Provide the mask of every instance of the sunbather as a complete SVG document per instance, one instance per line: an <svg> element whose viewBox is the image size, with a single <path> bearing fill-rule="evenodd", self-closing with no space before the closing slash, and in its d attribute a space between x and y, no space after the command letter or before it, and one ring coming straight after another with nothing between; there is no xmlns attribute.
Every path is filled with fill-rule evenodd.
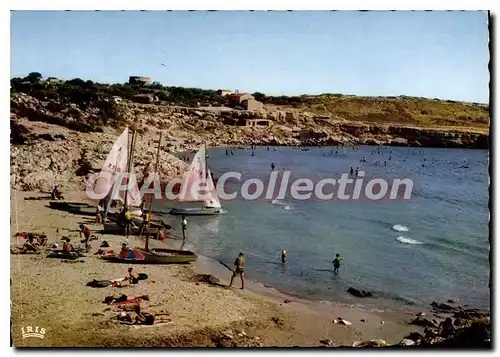
<svg viewBox="0 0 500 357"><path fill-rule="evenodd" d="M33 236L34 235L29 234L21 250L21 253L34 252L38 252L39 248L39 246L38 242L36 242Z"/></svg>
<svg viewBox="0 0 500 357"><path fill-rule="evenodd" d="M138 275L135 273L134 272L132 267L131 267L129 268L128 269L128 274L127 278L131 284L137 284L138 282Z"/></svg>
<svg viewBox="0 0 500 357"><path fill-rule="evenodd" d="M63 244L62 250L66 253L70 253L75 250L74 249L71 243L69 238L66 238Z"/></svg>

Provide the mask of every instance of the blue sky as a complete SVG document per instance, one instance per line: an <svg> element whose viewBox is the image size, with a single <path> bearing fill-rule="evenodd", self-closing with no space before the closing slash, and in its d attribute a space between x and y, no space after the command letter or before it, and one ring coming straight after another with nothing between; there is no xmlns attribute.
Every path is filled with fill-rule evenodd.
<svg viewBox="0 0 500 357"><path fill-rule="evenodd" d="M111 83L125 83L130 75L149 76L165 85L196 87L211 89L225 88L247 92L259 91L271 95L338 93L362 95L410 95L488 103L489 62L487 14L479 12L228 12L102 12L12 12L11 17L11 76L23 76L32 71L64 79L79 78Z"/></svg>

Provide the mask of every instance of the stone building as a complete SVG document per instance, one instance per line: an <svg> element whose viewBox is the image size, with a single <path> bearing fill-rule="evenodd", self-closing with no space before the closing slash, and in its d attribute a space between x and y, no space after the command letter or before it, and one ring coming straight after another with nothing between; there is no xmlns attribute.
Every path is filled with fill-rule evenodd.
<svg viewBox="0 0 500 357"><path fill-rule="evenodd" d="M220 89L216 91L217 95L224 97L225 96L232 94L232 91L230 90L224 89Z"/></svg>
<svg viewBox="0 0 500 357"><path fill-rule="evenodd" d="M256 100L251 94L245 93L233 93L235 94L230 94L226 96L227 102L227 106L237 109L250 110L263 110L263 103Z"/></svg>

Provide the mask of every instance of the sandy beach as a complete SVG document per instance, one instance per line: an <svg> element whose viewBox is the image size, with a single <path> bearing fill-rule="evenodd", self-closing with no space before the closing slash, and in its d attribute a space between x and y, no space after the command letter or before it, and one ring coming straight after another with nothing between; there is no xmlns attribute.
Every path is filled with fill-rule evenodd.
<svg viewBox="0 0 500 357"><path fill-rule="evenodd" d="M419 327L407 324L414 312L375 310L333 303L325 304L288 297L273 290L264 293L251 288L240 291L238 279L232 289L196 281L197 274L212 273L204 268L202 263L191 265L133 265L137 272L145 272L150 277L136 286L94 288L86 286L88 281L120 278L126 275L128 265L104 262L96 253L102 240L107 240L113 249L118 250L125 237L99 234L100 227L92 217L50 209L47 200L28 200L24 198L44 196L40 193L12 191L12 234L23 231L44 232L49 238L48 245L59 243L62 236L73 237L72 242L78 242L78 227L80 223L88 224L97 234L98 240L93 240L91 253L75 261L68 261L46 258L46 254L32 255L11 255L13 341L16 347L41 346L250 346L322 346L321 340L327 340L333 346L351 346L353 342L382 338L389 343L396 343L412 331L418 331ZM121 311L102 302L107 295L132 297L148 294L149 300L142 303L143 311L169 314L170 323L150 326L132 326L120 324L116 317ZM38 326L46 330L44 339L30 338L22 339L22 326ZM85 194L81 192L66 193L66 201L85 202ZM143 246L144 242L139 237L129 238L131 246ZM332 322L338 317L351 321L351 326L340 325ZM228 270L225 276L219 275L221 285L227 285L230 275ZM151 246L164 246L168 243L151 240ZM18 245L17 238L12 238L12 245Z"/></svg>

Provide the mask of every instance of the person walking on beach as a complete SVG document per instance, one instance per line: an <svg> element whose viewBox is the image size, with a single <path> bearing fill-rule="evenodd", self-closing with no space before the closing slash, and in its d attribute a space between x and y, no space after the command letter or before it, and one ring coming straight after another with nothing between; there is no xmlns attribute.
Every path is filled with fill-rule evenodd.
<svg viewBox="0 0 500 357"><path fill-rule="evenodd" d="M355 171L355 176L358 177L359 169L359 167L357 167Z"/></svg>
<svg viewBox="0 0 500 357"><path fill-rule="evenodd" d="M337 253L335 258L332 263L333 263L334 267L334 273L337 274L342 260L342 257Z"/></svg>
<svg viewBox="0 0 500 357"><path fill-rule="evenodd" d="M181 223L183 239L185 242L186 238L187 222L186 218L183 214L182 218Z"/></svg>
<svg viewBox="0 0 500 357"><path fill-rule="evenodd" d="M353 167L351 165L350 170L350 175L353 175L354 171Z"/></svg>
<svg viewBox="0 0 500 357"><path fill-rule="evenodd" d="M237 275L240 275L241 281L241 288L243 291L244 287L244 253L240 252L234 263L235 269L231 278L229 286L230 287L232 286L233 280Z"/></svg>
<svg viewBox="0 0 500 357"><path fill-rule="evenodd" d="M88 252L90 248L89 247L89 242L91 234L91 232L92 232L90 228L85 226L82 224L80 224L80 233L79 231L80 238L80 240L83 233L84 237L84 241L86 250Z"/></svg>

